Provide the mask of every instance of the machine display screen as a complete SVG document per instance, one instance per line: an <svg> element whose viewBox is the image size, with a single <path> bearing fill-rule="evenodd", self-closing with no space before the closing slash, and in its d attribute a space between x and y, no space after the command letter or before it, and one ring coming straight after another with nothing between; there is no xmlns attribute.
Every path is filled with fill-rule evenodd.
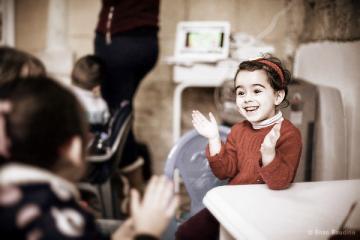
<svg viewBox="0 0 360 240"><path fill-rule="evenodd" d="M193 28L189 31L186 32L185 45L186 46L182 49L184 53L185 52L192 51L190 52L214 53L221 52L224 44L224 34L223 29L215 27L213 28L205 28L197 29L199 30Z"/></svg>
<svg viewBox="0 0 360 240"><path fill-rule="evenodd" d="M186 21L184 22L178 22L177 28L175 46L175 58L179 61L215 62L222 59L226 59L228 57L230 41L230 24L225 21Z"/></svg>

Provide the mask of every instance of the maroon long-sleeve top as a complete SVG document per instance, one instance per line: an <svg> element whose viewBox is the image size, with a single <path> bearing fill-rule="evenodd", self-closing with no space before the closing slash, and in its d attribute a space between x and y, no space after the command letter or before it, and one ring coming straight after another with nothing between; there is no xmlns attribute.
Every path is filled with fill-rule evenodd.
<svg viewBox="0 0 360 240"><path fill-rule="evenodd" d="M108 30L111 34L111 35L131 30L136 28L143 27L151 27L158 28L158 22L159 8L160 0L102 0L102 7L99 16L98 23L95 31L101 33L105 34Z"/></svg>
<svg viewBox="0 0 360 240"><path fill-rule="evenodd" d="M206 154L211 168L215 176L221 179L229 179L229 184L245 184L266 183L270 189L282 189L287 188L294 179L301 155L302 144L300 131L288 120L284 120L281 125L280 136L276 144L276 154L274 160L266 166L262 166L260 147L266 135L272 129L273 125L262 129L253 129L250 122L246 121L240 122L233 126L227 138L226 144L222 143L220 152L214 156L210 156L209 147L206 148Z"/></svg>

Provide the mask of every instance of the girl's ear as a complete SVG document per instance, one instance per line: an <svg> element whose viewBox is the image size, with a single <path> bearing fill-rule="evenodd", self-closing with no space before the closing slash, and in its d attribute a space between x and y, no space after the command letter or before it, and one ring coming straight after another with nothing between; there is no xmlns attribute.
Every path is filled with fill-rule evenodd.
<svg viewBox="0 0 360 240"><path fill-rule="evenodd" d="M283 100L284 100L285 96L285 91L283 90L278 90L280 91L276 91L275 104L276 106L280 105Z"/></svg>
<svg viewBox="0 0 360 240"><path fill-rule="evenodd" d="M82 141L80 137L81 136L73 136L62 148L61 146L60 152L61 156L71 162L74 166L79 167L80 167L83 165L82 154Z"/></svg>

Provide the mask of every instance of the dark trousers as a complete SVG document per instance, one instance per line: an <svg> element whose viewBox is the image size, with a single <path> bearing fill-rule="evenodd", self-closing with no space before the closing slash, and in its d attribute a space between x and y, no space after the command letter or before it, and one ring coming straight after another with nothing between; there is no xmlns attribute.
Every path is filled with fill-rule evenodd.
<svg viewBox="0 0 360 240"><path fill-rule="evenodd" d="M179 227L176 233L176 240L217 240L219 237L219 223L213 215L205 208L199 212L192 217L181 225Z"/></svg>
<svg viewBox="0 0 360 240"><path fill-rule="evenodd" d="M104 35L97 33L95 40L95 54L103 60L106 65L106 77L101 86L102 94L110 109L117 108L122 100L128 100L132 104L135 93L141 81L150 70L155 66L158 56L159 49L158 46L157 29L151 27L147 28L140 28L117 34L111 38L111 44L106 44ZM121 165L128 165L137 159L139 152L137 144L132 131L131 130L125 148L124 156Z"/></svg>

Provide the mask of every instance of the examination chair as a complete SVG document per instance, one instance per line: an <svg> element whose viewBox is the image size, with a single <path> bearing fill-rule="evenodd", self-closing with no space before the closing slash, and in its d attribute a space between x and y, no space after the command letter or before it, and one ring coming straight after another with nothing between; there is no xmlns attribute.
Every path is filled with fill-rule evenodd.
<svg viewBox="0 0 360 240"><path fill-rule="evenodd" d="M119 219L123 218L120 209L119 191L123 188L119 174L118 167L123 155L124 147L130 129L131 129L133 116L130 104L126 101L113 113L108 126L108 132L103 134L107 136L102 139L95 139L96 142L89 145L89 148L94 149L94 145L100 151L91 151L86 159L89 164L89 170L86 179L78 185L81 192L94 194L100 203L102 217L106 219Z"/></svg>

